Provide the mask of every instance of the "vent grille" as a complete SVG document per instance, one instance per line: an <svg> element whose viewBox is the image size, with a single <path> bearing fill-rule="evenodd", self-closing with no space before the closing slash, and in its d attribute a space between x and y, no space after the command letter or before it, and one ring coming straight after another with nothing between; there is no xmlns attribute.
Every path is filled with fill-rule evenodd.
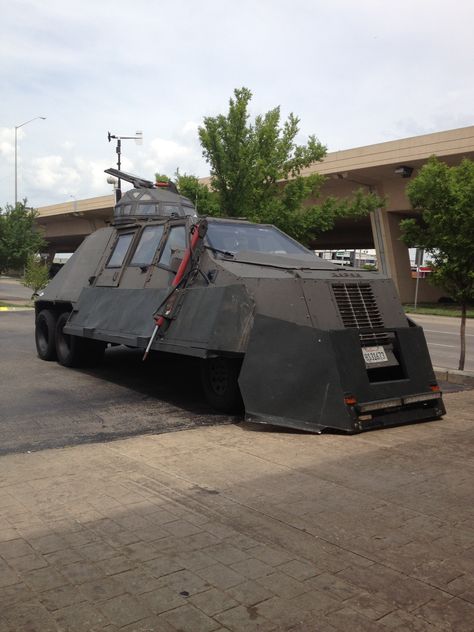
<svg viewBox="0 0 474 632"><path fill-rule="evenodd" d="M338 283L332 285L334 294L341 318L345 327L349 328L366 329L372 329L383 328L384 324L381 316L370 284L366 283Z"/></svg>
<svg viewBox="0 0 474 632"><path fill-rule="evenodd" d="M372 333L368 333L360 334L359 337L361 342L361 346L375 346L379 345L386 346L394 343L394 333L374 332Z"/></svg>

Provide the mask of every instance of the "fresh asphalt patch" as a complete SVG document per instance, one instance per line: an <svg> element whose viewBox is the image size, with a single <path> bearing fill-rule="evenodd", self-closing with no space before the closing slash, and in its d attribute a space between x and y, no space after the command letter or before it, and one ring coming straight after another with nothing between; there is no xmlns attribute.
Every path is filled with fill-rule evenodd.
<svg viewBox="0 0 474 632"><path fill-rule="evenodd" d="M206 404L200 385L197 361L175 357L167 358L155 354L144 363L139 352L121 347L107 349L103 363L94 369L68 369L54 362L44 362L37 357L34 340L34 312L0 312L0 454L33 451L91 442L97 442L149 433L158 434L209 425L232 423L242 418L217 414Z"/></svg>

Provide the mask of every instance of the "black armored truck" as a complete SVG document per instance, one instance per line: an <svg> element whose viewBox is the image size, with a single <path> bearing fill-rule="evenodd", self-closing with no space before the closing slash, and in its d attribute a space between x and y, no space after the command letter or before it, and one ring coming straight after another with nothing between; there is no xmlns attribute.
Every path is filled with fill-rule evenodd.
<svg viewBox="0 0 474 632"><path fill-rule="evenodd" d="M351 433L379 427L439 418L445 413L442 396L434 374L422 329L405 315L392 280L377 272L342 268L321 259L272 225L255 224L244 220L198 217L191 201L180 195L172 183L164 186L112 169L106 171L135 185L115 205L113 223L90 234L36 300L36 344L39 357L69 367L98 362L109 345L122 345L143 350L144 357L156 351L198 358L204 392L212 407L225 412L243 405L246 420L317 432L334 428Z"/></svg>

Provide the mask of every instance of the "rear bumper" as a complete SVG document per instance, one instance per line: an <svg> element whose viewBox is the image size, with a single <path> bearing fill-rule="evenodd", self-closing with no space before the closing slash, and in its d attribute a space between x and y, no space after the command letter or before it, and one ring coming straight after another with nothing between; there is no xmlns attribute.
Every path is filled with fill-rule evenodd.
<svg viewBox="0 0 474 632"><path fill-rule="evenodd" d="M432 419L438 419L446 413L446 410L442 398L441 393L437 393L437 397L428 397L432 394L425 394L428 399L410 402L410 397L406 398L409 403L402 403L396 407L393 403L397 400L390 400L391 406L383 408L384 402L372 402L358 405L353 407L354 422L356 431L362 431L371 429L398 425L420 421L424 421ZM416 397L422 397L423 393Z"/></svg>
<svg viewBox="0 0 474 632"><path fill-rule="evenodd" d="M440 392L433 393L436 382L422 330L414 327L393 330L396 335L398 364L394 373L371 375L365 364L361 348L359 331L355 329L333 330L325 331L261 315L256 315L239 378L239 382L248 421L267 423L316 432L332 429L353 433L376 427L390 426L441 417L445 411Z"/></svg>

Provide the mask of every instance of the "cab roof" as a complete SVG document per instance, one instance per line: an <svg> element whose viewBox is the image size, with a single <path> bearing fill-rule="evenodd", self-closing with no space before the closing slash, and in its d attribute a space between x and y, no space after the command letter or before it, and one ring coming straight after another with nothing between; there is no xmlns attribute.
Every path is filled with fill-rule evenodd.
<svg viewBox="0 0 474 632"><path fill-rule="evenodd" d="M191 201L187 198L174 192L168 188L164 187L159 187L155 188L135 188L126 192L115 206L114 211L114 224L132 223L140 219L152 219L176 216L176 217L197 216L195 208Z"/></svg>

